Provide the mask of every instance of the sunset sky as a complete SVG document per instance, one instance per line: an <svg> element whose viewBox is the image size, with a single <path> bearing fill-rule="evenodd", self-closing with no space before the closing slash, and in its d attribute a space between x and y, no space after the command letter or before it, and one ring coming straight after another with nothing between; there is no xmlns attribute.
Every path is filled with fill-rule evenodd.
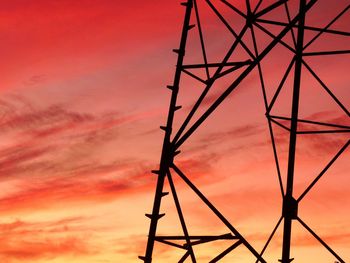
<svg viewBox="0 0 350 263"><path fill-rule="evenodd" d="M184 10L179 1L143 0L126 1L112 0L0 0L0 93L0 263L86 263L139 262L137 256L144 255L150 221L143 214L151 212L157 176L149 172L158 167L164 133L158 127L165 124L171 94L165 85L172 84L177 55L170 51L179 45ZM254 70L194 135L180 147L182 152L174 161L193 181L254 247L260 251L280 216L282 203L257 70ZM350 153L348 148L303 200L299 208L299 216L346 261L350 261L350 202L349 185ZM297 198L349 139L348 133L302 135L298 139L295 193ZM304 67L300 107L300 118L349 126L349 118ZM336 56L306 57L306 61L348 109L350 105L349 54ZM191 234L224 234L229 232L180 179L173 175ZM208 46L208 62L220 62L234 38L203 1L198 0L203 16L203 29ZM318 262L335 262L334 258L297 222L293 224L292 255L297 263ZM292 53L280 45L261 63L266 78L267 96L270 101L292 57ZM327 0L320 0L309 13L306 22L309 26L324 27L349 4L349 0L336 0L330 8ZM184 76L178 103L183 106L175 121L175 131L204 87ZM161 211L167 213L159 224L159 234L182 234L171 195L163 202ZM349 50L349 38L324 34L305 51ZM281 116L290 117L292 75L290 75L271 113ZM284 184L286 176L288 133L274 125ZM163 245L156 245L154 262L177 262L182 254ZM218 82L199 111L203 112L235 78L240 71ZM186 62L197 62L200 58L198 31L189 34ZM277 262L281 255L282 230L281 226L266 253L267 262ZM230 245L227 241L204 245L197 256L204 262ZM221 262L253 262L251 255L242 246ZM349 9L330 29L350 32L350 13ZM221 4L221 11L238 30L243 27L242 19ZM260 52L272 39L257 31ZM232 61L250 58L243 51L233 54ZM232 1L236 6L245 13L245 1ZM279 21L283 8L267 17ZM266 26L271 32L278 33L282 28ZM267 0L261 5L261 9L276 1ZM305 42L317 33L308 31ZM293 14L297 1L291 0L291 9ZM292 45L290 33L284 40ZM245 41L252 47L248 33ZM299 128L312 129L306 125Z"/></svg>

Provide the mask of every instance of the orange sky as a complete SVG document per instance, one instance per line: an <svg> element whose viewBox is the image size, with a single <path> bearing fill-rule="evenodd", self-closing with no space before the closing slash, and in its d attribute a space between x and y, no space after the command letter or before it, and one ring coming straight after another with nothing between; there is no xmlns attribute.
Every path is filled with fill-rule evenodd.
<svg viewBox="0 0 350 263"><path fill-rule="evenodd" d="M177 1L53 0L38 0L34 1L13 0L0 2L0 58L1 85L0 114L0 262L13 263L47 262L54 263L137 262L137 256L144 254L149 224L144 214L151 211L156 179L149 171L158 167L163 133L157 128L165 122L170 93L165 87L172 82L176 57L170 50L178 46L184 9ZM281 201L260 88L255 71L218 109L188 142L181 147L182 153L176 162L259 252L280 215ZM301 203L300 216L346 260L350 262L350 196L348 192L349 148ZM298 141L295 194L299 195L349 138L344 134L303 137ZM301 117L350 125L349 119L332 101L310 74L305 74L300 108ZM323 58L307 58L308 62L348 108L350 104L349 81L349 55ZM191 233L224 234L227 230L182 182L175 178ZM334 262L333 258L300 227L296 226L293 230L293 254L297 262L310 262L318 256L317 262ZM208 42L208 53L211 60L220 59L232 37L208 10L202 10L207 22L203 24ZM278 47L262 64L265 73L269 100L291 57L289 53ZM332 12L327 12L327 0L321 0L310 13L308 24L315 26L323 26L348 4L346 0L337 1ZM184 107L175 123L176 128L203 87L185 77L179 101ZM159 227L162 234L181 233L171 197L163 203L162 210L167 213ZM349 40L324 37L316 44L310 46L309 51L326 50L332 42L332 49L348 49ZM286 175L287 133L275 127L281 161L282 175ZM287 87L282 93L274 108L276 113L287 116L291 98ZM281 234L279 232L266 253L267 262L276 262L281 252ZM179 254L162 246L156 246L157 262L175 262ZM232 76L223 79L210 94L202 110L209 105L232 80ZM253 262L246 250L238 249L223 262ZM213 244L197 251L204 263L213 252L223 250L227 244ZM188 59L195 61L198 57L198 40L194 34L189 36ZM350 13L349 12L332 28L349 32ZM271 40L262 34L260 38L262 47ZM246 54L235 54L237 59L245 58ZM221 10L227 15L229 10Z"/></svg>

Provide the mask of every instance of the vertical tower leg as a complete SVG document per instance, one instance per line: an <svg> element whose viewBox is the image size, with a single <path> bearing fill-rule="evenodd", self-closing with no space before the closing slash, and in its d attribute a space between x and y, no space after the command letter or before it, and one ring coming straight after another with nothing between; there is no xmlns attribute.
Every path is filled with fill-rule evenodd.
<svg viewBox="0 0 350 263"><path fill-rule="evenodd" d="M298 27L298 32L296 49L295 60L295 66L294 79L293 92L292 105L291 122L290 135L288 164L286 193L283 202L283 209L282 214L284 218L284 223L282 255L282 260L279 261L283 263L289 263L294 259L290 257L291 238L292 220L297 219L298 203L293 196L294 179L295 157L296 152L297 130L298 122L299 100L301 81L302 63L302 59L304 36L305 13L306 5L306 0L300 0L299 12L300 16Z"/></svg>
<svg viewBox="0 0 350 263"><path fill-rule="evenodd" d="M176 104L181 74L181 68L183 64L183 61L187 39L188 31L191 27L189 26L193 4L193 0L186 0L188 1L181 4L186 7L186 11L184 21L179 49L175 49L174 52L178 54L177 65L173 85L168 87L172 92L167 121L167 125L160 128L165 131L159 171L152 171L159 176L158 177L153 207L152 214L147 214L145 215L151 219L145 256L139 256L140 259L147 263L151 263L155 240L158 221L165 214L160 214L160 210L161 200L165 193L163 193L163 189L166 176L174 156L174 148L171 142L171 136L174 114L178 108Z"/></svg>

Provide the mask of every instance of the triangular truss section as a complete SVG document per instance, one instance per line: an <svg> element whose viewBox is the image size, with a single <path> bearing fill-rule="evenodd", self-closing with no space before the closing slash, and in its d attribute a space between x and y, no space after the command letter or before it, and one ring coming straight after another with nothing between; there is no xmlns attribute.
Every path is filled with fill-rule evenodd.
<svg viewBox="0 0 350 263"><path fill-rule="evenodd" d="M344 103L332 92L332 88L327 85L307 61L307 57L349 55L349 49L313 51L311 47L325 35L338 36L349 39L350 31L332 27L350 10L350 5L345 6L324 26L308 25L308 15L320 0L300 0L296 1L280 0L273 1L255 0L238 1L220 0L188 0L182 4L186 9L179 48L173 50L178 56L173 85L166 86L171 92L167 123L159 128L165 132L159 169L153 172L158 176L152 213L145 215L151 220L145 256L139 256L146 263L152 263L154 247L157 242L184 251L178 262L198 262L194 247L221 240L229 241L229 246L217 255L212 255L210 262L218 262L238 247L244 246L255 259L256 263L265 261L263 256L280 225L284 222L283 233L282 256L279 262L286 263L292 262L291 251L292 222L297 222L328 250L338 262L346 262L304 222L298 214L298 205L313 187L347 148L350 143L348 139L325 167L305 189L299 197L293 196L297 137L317 134L350 133L349 112ZM183 171L181 165L177 166L176 157L181 153L180 149L212 114L247 77L253 74L257 72L261 88L277 171L283 206L282 214L261 252L257 251L248 241L209 200ZM186 220L186 216L182 208L174 181L175 176L188 186L226 228L228 232L216 234L191 235ZM325 121L300 117L299 108L303 77L307 73L343 114L339 119L345 119L345 123ZM291 57L276 87L270 87L265 78L264 62L274 50L284 47ZM182 230L181 235L159 235L157 231L158 222L167 218L160 210L163 198L172 195ZM193 83L198 83L200 94L188 111L178 128L174 128L177 113L184 110L177 102L183 91L183 78L190 78ZM275 128L283 129L287 135L289 146L286 175L282 175L275 136ZM215 46L216 39L208 49L209 37L208 30L203 20L208 19L216 19L215 26L220 30L231 35L231 42ZM276 106L281 100L283 105L286 99L281 96L286 89L291 105L286 114L279 114ZM213 58L207 50L215 48L221 59ZM213 89L216 89L215 95L209 102L205 100ZM224 86L224 89L217 93L216 85ZM169 193L164 191L165 184L169 185ZM237 17L235 24L229 16ZM203 5L206 11L202 12ZM281 177L287 178L284 182Z"/></svg>

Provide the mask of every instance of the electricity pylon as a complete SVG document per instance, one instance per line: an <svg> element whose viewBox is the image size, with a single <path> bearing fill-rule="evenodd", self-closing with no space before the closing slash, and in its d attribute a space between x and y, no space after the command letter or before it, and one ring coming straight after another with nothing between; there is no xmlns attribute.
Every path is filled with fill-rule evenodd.
<svg viewBox="0 0 350 263"><path fill-rule="evenodd" d="M148 263L152 262L154 244L158 242L183 250L183 255L177 262L197 261L194 246L218 240L232 240L232 244L225 250L212 258L209 262L218 262L240 245L246 247L257 262L266 262L263 257L264 253L282 222L284 222L281 263L292 262L291 251L292 226L294 221L298 222L340 262L346 262L300 218L297 206L339 157L349 146L350 141L347 137L344 144L324 168L305 189L298 198L293 194L295 177L297 138L303 135L311 136L315 134L349 134L350 126L346 124L350 117L348 109L311 67L305 58L319 56L349 56L350 49L313 51L309 52L307 48L318 41L325 35L341 37L349 41L350 32L332 29L332 25L339 21L349 11L350 5L346 4L334 17L323 26L311 26L306 23L308 15L322 0L274 1L234 1L188 0L182 4L186 9L179 48L173 50L178 56L173 85L168 86L171 92L171 97L166 126L160 126L165 133L159 169L152 172L158 176L152 213L146 215L151 220L145 256L138 257ZM175 160L180 148L221 104L253 71L257 71L263 96L267 119L282 198L282 211L281 216L261 252L257 251L248 241L209 200L181 169ZM220 235L191 235L177 193L173 178L174 174L182 179L226 227L231 232ZM342 112L345 116L343 124L305 119L299 117L300 92L303 86L303 77L306 71L311 75ZM206 40L202 28L199 3L206 5L233 37L228 50L221 61L210 62L207 55ZM264 70L262 63L277 46L281 46L291 53L292 58L278 86L274 91L271 99L268 98ZM177 111L181 109L177 104L182 78L184 74L190 77L204 87L179 129L174 130L174 121ZM175 236L157 235L158 221L165 216L160 210L162 199L169 194L163 189L166 179L170 187L183 234ZM276 126L288 132L288 151L286 181L284 186L276 144L275 135ZM229 74L235 78L201 115L194 120L194 116L217 81ZM292 75L292 91L290 116L271 114L282 91L287 85L286 79ZM185 63L186 48L190 45L188 38L189 30L198 32L202 62L198 63ZM228 18L228 12L222 12L223 5L242 21L241 28L237 31ZM238 52L243 53L244 60L232 60L233 55ZM313 37L307 42L304 37L314 33ZM202 70L205 76L197 74L194 70ZM258 34L265 36L262 41ZM300 129L308 125L308 129ZM268 27L274 25L274 30Z"/></svg>

